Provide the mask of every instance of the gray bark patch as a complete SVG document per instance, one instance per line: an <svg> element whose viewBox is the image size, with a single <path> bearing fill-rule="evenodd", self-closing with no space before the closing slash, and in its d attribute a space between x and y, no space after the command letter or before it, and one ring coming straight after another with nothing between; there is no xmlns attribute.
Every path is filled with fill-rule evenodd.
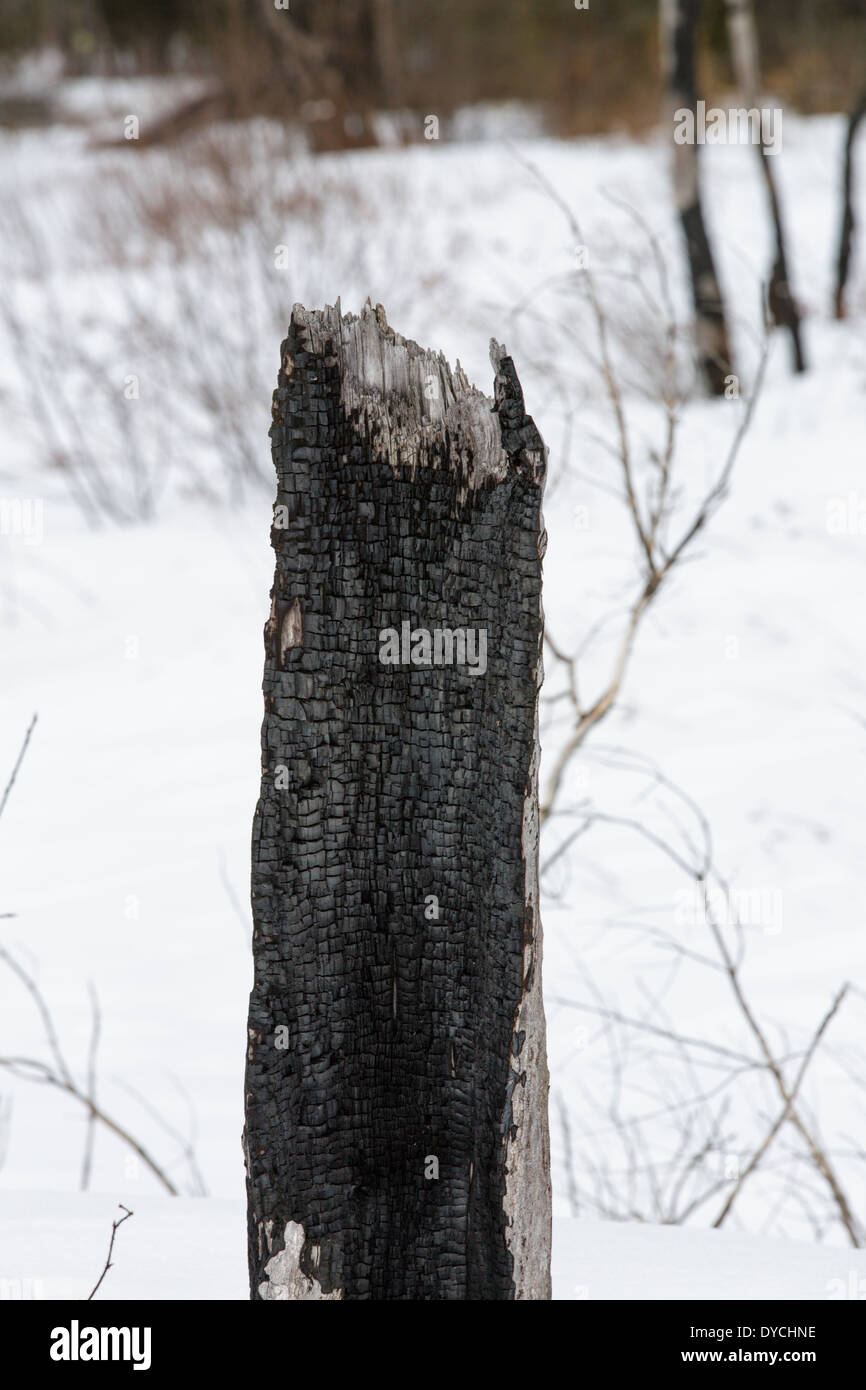
<svg viewBox="0 0 866 1390"><path fill-rule="evenodd" d="M299 1224L291 1222L285 1226L283 1248L271 1257L264 1266L264 1279L258 1289L258 1298L264 1301L312 1300L327 1301L337 1301L343 1297L339 1289L325 1295L316 1278L305 1273L300 1264L306 1243L304 1230ZM315 1263L315 1250L313 1256Z"/></svg>

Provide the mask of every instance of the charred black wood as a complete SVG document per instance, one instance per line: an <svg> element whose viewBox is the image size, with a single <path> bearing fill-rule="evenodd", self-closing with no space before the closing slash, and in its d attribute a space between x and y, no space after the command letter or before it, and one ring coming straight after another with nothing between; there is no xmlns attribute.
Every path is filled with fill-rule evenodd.
<svg viewBox="0 0 866 1390"><path fill-rule="evenodd" d="M391 331L380 308L356 317L296 307L282 351L271 436L278 486L272 533L276 568L265 646L261 792L254 825L252 882L255 972L249 1015L245 1127L251 1294L255 1299L549 1299L550 1208L547 1091L537 873L537 702L541 671L541 505L546 456L509 355L493 343L494 401L471 387L463 372Z"/></svg>
<svg viewBox="0 0 866 1390"><path fill-rule="evenodd" d="M846 316L845 295L853 249L855 226L854 203L854 167L853 155L857 134L866 115L866 88L864 88L850 114L847 126L843 166L842 193L842 211L834 302L835 317L840 320Z"/></svg>

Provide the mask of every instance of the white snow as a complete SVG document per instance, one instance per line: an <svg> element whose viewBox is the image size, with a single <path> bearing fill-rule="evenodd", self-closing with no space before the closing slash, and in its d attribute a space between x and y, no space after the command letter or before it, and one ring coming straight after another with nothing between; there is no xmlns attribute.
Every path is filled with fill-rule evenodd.
<svg viewBox="0 0 866 1390"><path fill-rule="evenodd" d="M562 1218L554 1222L553 1291L554 1300L675 1300L704 1299L836 1301L842 1299L866 1300L866 1253L716 1232ZM141 1195L135 1200L132 1217L117 1231L112 1267L95 1299L142 1300L178 1299L239 1300L248 1298L244 1203L238 1199L167 1199ZM129 1193L92 1195L54 1192L0 1193L0 1217L4 1246L0 1298L80 1299L89 1295L105 1264L112 1221L120 1216L118 1205Z"/></svg>

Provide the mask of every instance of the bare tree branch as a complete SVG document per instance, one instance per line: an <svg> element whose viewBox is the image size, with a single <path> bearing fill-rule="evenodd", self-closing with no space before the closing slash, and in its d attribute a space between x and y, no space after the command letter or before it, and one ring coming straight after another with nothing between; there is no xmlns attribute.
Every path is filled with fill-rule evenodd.
<svg viewBox="0 0 866 1390"><path fill-rule="evenodd" d="M747 1166L741 1173L734 1188L728 1197L719 1215L713 1224L715 1229L721 1227L729 1214L750 1175L755 1172L771 1146L776 1136L790 1117L809 1064L814 1056L829 1025L842 1003L848 991L847 983L837 994L815 1034L803 1059L784 1107Z"/></svg>
<svg viewBox="0 0 866 1390"><path fill-rule="evenodd" d="M96 1099L96 1063L101 1027L101 1018L98 997L94 986L92 982L88 985L91 1003L92 1022L90 1046L88 1058L87 1091L88 1101L94 1106ZM96 1117L92 1108L88 1115L80 1185L80 1189L84 1191L88 1190L91 1175L95 1135Z"/></svg>
<svg viewBox="0 0 866 1390"><path fill-rule="evenodd" d="M0 801L0 818L5 808L6 804L27 750L31 736L37 722L38 715L34 713L25 735L24 740L11 774Z"/></svg>
<svg viewBox="0 0 866 1390"><path fill-rule="evenodd" d="M85 1107L90 1119L102 1124L132 1149L170 1195L177 1196L179 1191L166 1173L140 1142L133 1137L127 1129L112 1118L96 1103L91 1094L76 1083L65 1060L49 1008L36 982L5 948L0 947L0 958L21 981L33 999L43 1025L53 1061L53 1066L38 1059L16 1056L0 1056L0 1066L20 1079L51 1086L70 1095Z"/></svg>

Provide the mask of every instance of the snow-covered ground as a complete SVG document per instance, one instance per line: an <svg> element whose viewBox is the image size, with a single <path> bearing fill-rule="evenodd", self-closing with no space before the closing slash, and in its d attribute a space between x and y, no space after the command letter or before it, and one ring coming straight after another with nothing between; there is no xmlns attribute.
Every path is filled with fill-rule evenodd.
<svg viewBox="0 0 866 1390"><path fill-rule="evenodd" d="M555 1220L552 1269L554 1300L764 1300L839 1301L866 1298L866 1253L716 1232L561 1218ZM248 1298L244 1204L236 1199L165 1199L149 1196L136 1199L133 1215L118 1229L111 1267L97 1298L125 1300L240 1299ZM104 1266L112 1222L123 1215L113 1196L54 1192L0 1193L5 1269L15 1270L0 1287L0 1299L80 1299L90 1293Z"/></svg>
<svg viewBox="0 0 866 1390"><path fill-rule="evenodd" d="M656 290L647 240L621 202L641 210L668 261L678 314L687 298L662 140L446 144L276 164L269 127L225 133L226 147L249 147L232 217L185 219L184 183L219 202L227 187L163 154L88 151L84 127L0 135L0 178L11 193L0 272L17 274L0 321L0 402L5 420L0 500L39 502L39 528L0 536L0 784L35 710L40 718L0 827L0 941L37 976L77 1076L86 1072L92 980L102 1008L98 1095L189 1191L194 1179L170 1125L192 1139L210 1199L169 1199L117 1139L96 1133L92 1196L76 1196L85 1130L80 1105L53 1090L0 1077L2 1278L41 1277L47 1296L76 1292L99 1262L115 1198L135 1208L112 1279L115 1297L243 1297L241 1078L250 959L247 890L250 824L257 790L262 634L271 579L268 419L280 337L291 303L383 301L397 330L443 349L489 390L488 336L506 340L551 453L544 607L552 636L570 652L605 618L580 667L587 692L603 685L637 568L616 472L603 444L612 438L568 225L521 160L537 166L572 206L607 303L641 469L662 425L653 401L657 323L625 279L633 258L642 287ZM619 707L573 767L565 801L669 830L687 814L634 766L657 768L698 802L713 831L715 861L746 904L746 986L782 1054L801 1052L844 979L866 988L864 584L866 580L866 274L857 256L848 324L829 321L842 120L787 118L780 172L812 371L792 378L784 339L774 335L764 391L725 506L642 627ZM708 1068L692 1081L673 1049L635 1056L577 1001L639 1015L672 966L652 927L701 955L709 945L691 916L690 883L655 847L617 824L597 824L546 877L545 940L557 1213L557 1297L825 1297L828 1281L866 1266L844 1247L818 1179L783 1135L720 1233L567 1219L600 1209L659 1221L666 1203L622 1146L622 1115L660 1171L675 1174L676 1118L696 1108L720 1122L700 1180L719 1189L690 1219L706 1226L780 1107L771 1087L745 1078L697 1108L694 1095L712 1088ZM721 148L704 160L709 213L732 313L744 395L751 390L760 349L759 287L770 249L754 152ZM811 1067L803 1098L864 1219L863 998L850 995ZM687 964L664 985L671 1029L736 1050L753 1047L719 972ZM719 470L743 402L692 402L684 409L677 458L678 509ZM97 470L122 510L145 500L151 520L89 528L57 463L63 454L88 478ZM0 1055L46 1056L39 1018L19 981L0 973ZM566 730L561 703L545 707L547 768ZM552 821L543 859L562 838Z"/></svg>

